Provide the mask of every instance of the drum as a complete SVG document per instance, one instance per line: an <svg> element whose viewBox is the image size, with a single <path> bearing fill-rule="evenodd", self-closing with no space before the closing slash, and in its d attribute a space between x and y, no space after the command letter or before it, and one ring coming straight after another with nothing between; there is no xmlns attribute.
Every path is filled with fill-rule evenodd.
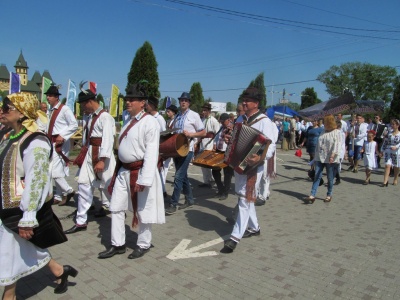
<svg viewBox="0 0 400 300"><path fill-rule="evenodd" d="M203 152L196 156L194 160L193 161L193 165L194 165L206 168L215 169L219 169L223 168L227 166L228 165L224 163L224 152L219 152L207 150L204 150Z"/></svg>
<svg viewBox="0 0 400 300"><path fill-rule="evenodd" d="M160 136L159 154L164 159L172 157L186 157L189 152L189 142L187 138L183 133L178 133L180 134L172 134L164 135Z"/></svg>

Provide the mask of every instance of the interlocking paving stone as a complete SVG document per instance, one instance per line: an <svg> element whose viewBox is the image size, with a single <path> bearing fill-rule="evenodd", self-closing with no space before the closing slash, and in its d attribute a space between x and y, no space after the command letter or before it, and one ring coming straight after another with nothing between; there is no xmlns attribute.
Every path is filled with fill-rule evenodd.
<svg viewBox="0 0 400 300"><path fill-rule="evenodd" d="M262 231L260 236L243 239L232 254L219 254L223 242L198 251L216 251L219 255L184 259L173 261L165 257L184 239L191 240L188 249L230 234L232 227L226 220L231 214L238 198L232 192L224 202L214 198L215 189L196 189L202 178L200 168L191 165L189 171L196 202L194 208L181 211L172 216L167 216L167 224L153 226L153 249L141 258L133 260L126 259L136 242L137 234L131 229L132 215L129 211L126 218L127 253L107 259L97 259L97 254L110 246L110 217L94 218L94 212L90 210L88 231L67 236L68 242L49 249L58 262L75 266L79 271L77 278L71 278L68 292L57 296L53 292L55 285L53 275L45 268L18 281L17 296L22 299L239 299L400 299L398 280L400 269L400 241L397 237L400 230L400 205L398 187L390 185L386 188L377 187L383 177L382 169L373 172L371 185L363 186L364 176L362 167L359 173L341 171L342 183L333 187L333 200L329 204L322 202L326 194L326 186L319 187L315 204L305 204L301 199L311 191L311 181L307 179L307 159L295 157L293 151L284 152L278 149L278 158L285 160L277 165L278 177L272 181L270 201L256 209ZM72 200L69 206L54 208L65 229L72 227L73 219L64 218L75 210ZM168 175L167 192L171 195L174 168ZM75 189L77 185L71 175L69 182ZM97 190L95 204L99 207ZM70 173L74 174L76 167L71 167ZM182 194L181 203L185 200Z"/></svg>

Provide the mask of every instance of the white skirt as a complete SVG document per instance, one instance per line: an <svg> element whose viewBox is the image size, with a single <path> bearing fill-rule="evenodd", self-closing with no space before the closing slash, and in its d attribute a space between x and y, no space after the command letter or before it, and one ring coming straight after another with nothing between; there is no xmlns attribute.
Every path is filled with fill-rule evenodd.
<svg viewBox="0 0 400 300"><path fill-rule="evenodd" d="M48 250L39 248L30 242L24 239L3 225L0 219L0 286L7 286L13 284L19 279L35 272L48 264L51 258L51 256Z"/></svg>

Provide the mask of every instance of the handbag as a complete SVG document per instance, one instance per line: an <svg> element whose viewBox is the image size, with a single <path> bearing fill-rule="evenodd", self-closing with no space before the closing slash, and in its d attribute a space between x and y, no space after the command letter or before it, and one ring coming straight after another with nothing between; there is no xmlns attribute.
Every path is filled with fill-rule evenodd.
<svg viewBox="0 0 400 300"><path fill-rule="evenodd" d="M38 247L44 249L59 244L66 242L68 240L66 236L63 231L61 223L57 216L53 213L52 207L53 199L44 203L40 210L36 213L36 218L39 224L38 227L33 228L34 235L29 241ZM24 213L19 209L19 213L2 219L3 224L5 226L19 235L19 229L18 224Z"/></svg>
<svg viewBox="0 0 400 300"><path fill-rule="evenodd" d="M297 156L301 158L302 156L302 150L301 149L297 149L295 152L295 156Z"/></svg>

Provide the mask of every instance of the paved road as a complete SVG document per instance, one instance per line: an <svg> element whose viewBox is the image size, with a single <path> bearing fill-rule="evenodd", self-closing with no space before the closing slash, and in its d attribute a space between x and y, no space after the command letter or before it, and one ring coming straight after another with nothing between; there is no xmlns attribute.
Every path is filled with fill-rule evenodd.
<svg viewBox="0 0 400 300"><path fill-rule="evenodd" d="M130 249L126 254L103 260L97 259L97 254L110 244L110 221L108 217L96 219L91 214L88 230L69 236L69 241L50 250L57 261L76 267L80 273L76 279L71 279L68 293L57 296L53 293L53 277L46 268L21 280L18 285L18 296L23 299L222 299L400 299L399 276L400 272L400 203L398 186L378 187L382 179L382 171L373 174L371 185L365 186L361 185L364 179L363 168L358 174L342 171L342 184L334 187L333 201L328 204L323 202L327 187L320 187L317 201L312 205L305 205L301 199L309 193L311 184L306 175L307 165L305 160L294 156L294 151L284 152L278 150L278 178L273 181L271 198L266 205L257 208L262 235L243 240L232 254L219 254L223 244L221 238L231 233L232 227L226 220L236 203L236 197L232 194L224 202L212 197L217 190L196 188L201 179L199 168L191 166L189 170L197 205L167 218L167 224L153 226L153 249L142 258L135 260L126 259L135 243L136 234L128 229L132 219L129 212L126 223L128 232L127 245ZM75 210L72 205L68 207L55 207L56 213L62 218ZM73 225L72 220L65 218L62 222L65 230ZM169 183L174 173L169 172ZM190 252L184 252L186 244ZM168 183L168 192L173 190Z"/></svg>

